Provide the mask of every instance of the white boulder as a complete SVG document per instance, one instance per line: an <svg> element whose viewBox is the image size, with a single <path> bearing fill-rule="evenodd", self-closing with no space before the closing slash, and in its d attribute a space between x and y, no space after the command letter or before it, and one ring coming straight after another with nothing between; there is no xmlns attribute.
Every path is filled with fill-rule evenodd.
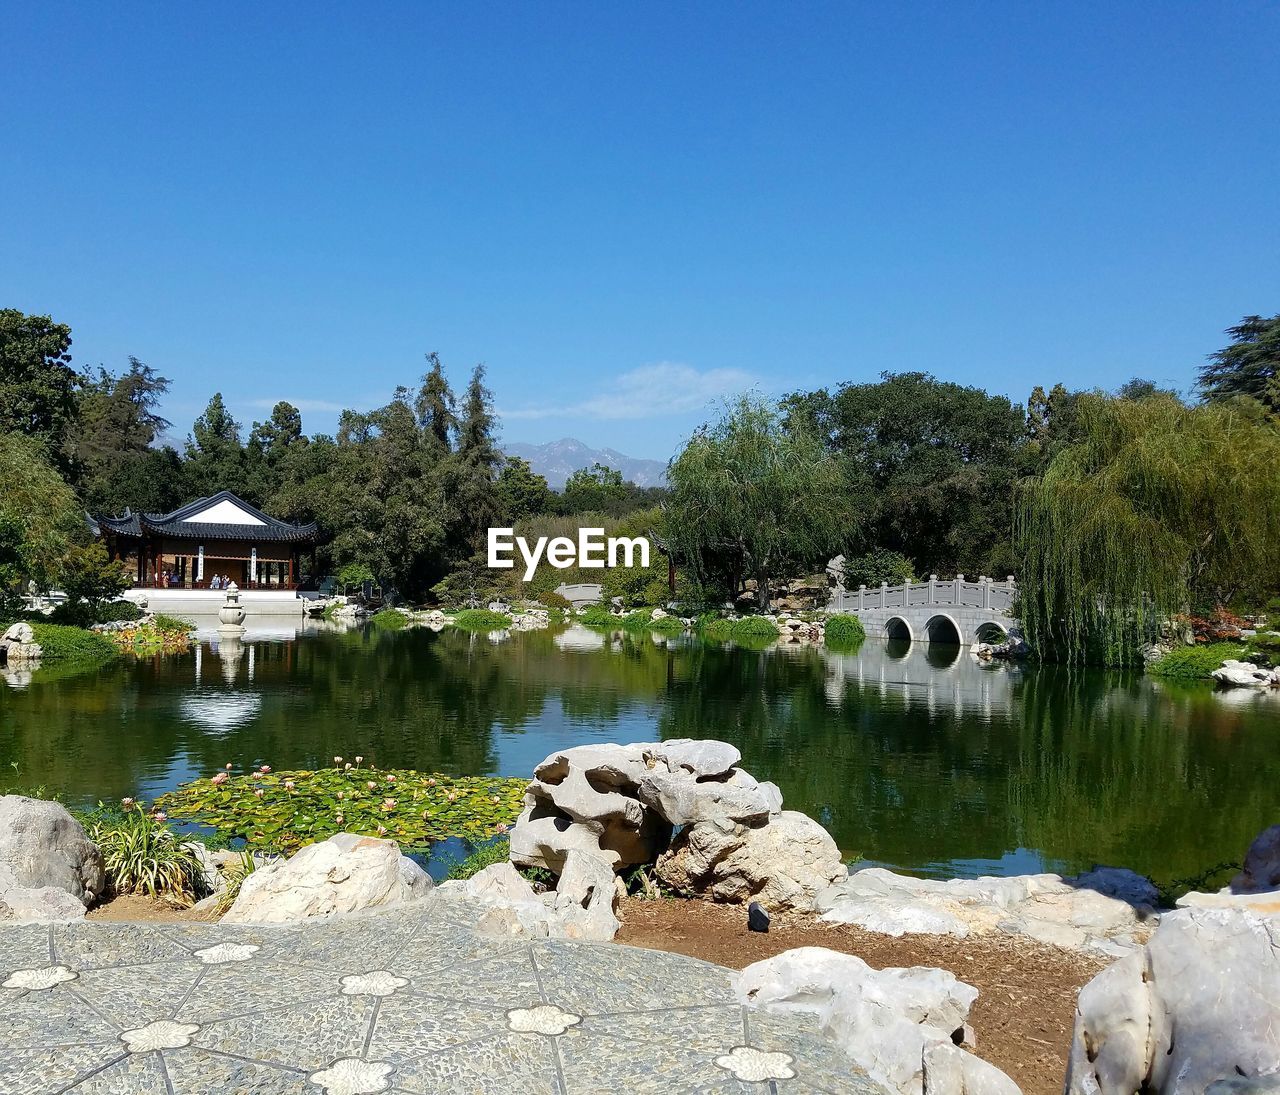
<svg viewBox="0 0 1280 1095"><path fill-rule="evenodd" d="M1011 1078L997 1067L948 1041L934 1041L926 1044L923 1051L923 1095L1021 1095L1021 1090Z"/></svg>
<svg viewBox="0 0 1280 1095"><path fill-rule="evenodd" d="M1266 1091L1253 1082L1280 1072L1280 942L1274 922L1241 909L1194 909L1167 914L1144 948L1098 974L1080 993L1068 1067L1066 1095L1131 1095L1139 1089L1152 1095L1203 1095L1207 1092Z"/></svg>
<svg viewBox="0 0 1280 1095"><path fill-rule="evenodd" d="M372 913L424 900L432 888L432 880L415 862L401 855L396 842L343 832L322 842L306 846L289 858L255 870L244 879L238 896L223 920L228 923L278 923Z"/></svg>
<svg viewBox="0 0 1280 1095"><path fill-rule="evenodd" d="M923 967L874 970L859 958L822 948L806 947L792 950L745 968L735 979L735 992L741 1003L775 1012L804 1012L816 1016L822 1028L869 1077L897 1095L921 1095L925 1091L926 1051L937 1044L952 1047L962 1038L969 1010L978 994L976 989L942 970ZM950 1095L956 1091L973 1095L1003 1095L1017 1091L1016 1086L976 1086L986 1071L979 1066L969 1068L975 1087L965 1089L965 1061L934 1059L935 1086L927 1089L931 1095ZM961 1086L954 1088L957 1075Z"/></svg>
<svg viewBox="0 0 1280 1095"><path fill-rule="evenodd" d="M0 922L31 923L43 923L66 922L84 919L86 909L83 902L65 890L54 886L30 887L20 884L13 872L7 865L0 864Z"/></svg>
<svg viewBox="0 0 1280 1095"><path fill-rule="evenodd" d="M1250 662L1227 659L1219 669L1213 671L1211 675L1220 684L1227 687L1245 686L1268 687L1272 684L1272 673Z"/></svg>
<svg viewBox="0 0 1280 1095"><path fill-rule="evenodd" d="M1142 877L1114 868L1100 868L1071 880L1052 874L941 880L913 878L877 867L854 871L818 895L815 905L824 921L854 925L891 936L910 934L944 934L959 938L994 932L1023 935L1064 948L1117 956L1140 944L1155 919L1151 906L1156 896L1154 887Z"/></svg>
<svg viewBox="0 0 1280 1095"><path fill-rule="evenodd" d="M657 876L678 892L726 902L758 901L768 909L814 910L816 896L846 872L839 849L825 829L802 813L783 810L766 824L752 827L726 819L702 821L682 829L656 863Z"/></svg>
<svg viewBox="0 0 1280 1095"><path fill-rule="evenodd" d="M0 796L0 867L8 868L11 886L38 890L49 887L63 891L86 907L104 893L106 878L102 854L80 825L60 803L17 795Z"/></svg>

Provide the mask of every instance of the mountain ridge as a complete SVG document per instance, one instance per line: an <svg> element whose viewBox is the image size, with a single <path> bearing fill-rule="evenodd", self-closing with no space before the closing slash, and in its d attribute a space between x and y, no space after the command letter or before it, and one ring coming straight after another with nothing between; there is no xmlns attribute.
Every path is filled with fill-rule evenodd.
<svg viewBox="0 0 1280 1095"><path fill-rule="evenodd" d="M575 438L567 437L540 445L517 441L506 444L502 448L506 455L519 457L528 461L533 471L547 479L549 486L557 490L561 490L572 473L597 463L618 470L625 479L643 487L666 485L666 463L661 461L630 457L611 448L593 448Z"/></svg>

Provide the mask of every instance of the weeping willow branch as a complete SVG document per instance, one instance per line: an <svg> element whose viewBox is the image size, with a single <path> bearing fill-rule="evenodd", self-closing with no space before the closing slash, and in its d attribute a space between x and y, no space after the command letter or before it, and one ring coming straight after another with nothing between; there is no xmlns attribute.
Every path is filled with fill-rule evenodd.
<svg viewBox="0 0 1280 1095"><path fill-rule="evenodd" d="M1080 439L1056 456L1042 477L1022 484L1014 532L1023 567L1022 621L1029 641L1045 655L1069 662L1131 663L1168 618L1192 608L1224 602L1243 588L1272 589L1280 576L1280 432L1242 404L1187 407L1172 398L1129 400L1090 396L1080 402Z"/></svg>

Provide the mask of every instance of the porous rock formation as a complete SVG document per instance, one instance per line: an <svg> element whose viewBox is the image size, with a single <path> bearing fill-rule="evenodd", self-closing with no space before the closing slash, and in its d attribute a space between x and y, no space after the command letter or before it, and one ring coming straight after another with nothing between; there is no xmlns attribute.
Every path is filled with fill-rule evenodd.
<svg viewBox="0 0 1280 1095"><path fill-rule="evenodd" d="M83 918L85 909L102 895L106 882L103 858L97 846L90 841L84 829L60 803L17 795L0 796L0 920L36 921L45 922Z"/></svg>
<svg viewBox="0 0 1280 1095"><path fill-rule="evenodd" d="M782 796L775 784L758 781L738 766L742 754L729 743L680 739L659 743L587 745L556 752L539 764L525 795L523 810L511 833L511 860L521 866L543 867L559 875L571 850L603 859L614 871L654 863L657 876L679 892L724 901L758 900L769 907L812 910L816 894L844 874L840 853L829 834L805 815L782 810Z"/></svg>

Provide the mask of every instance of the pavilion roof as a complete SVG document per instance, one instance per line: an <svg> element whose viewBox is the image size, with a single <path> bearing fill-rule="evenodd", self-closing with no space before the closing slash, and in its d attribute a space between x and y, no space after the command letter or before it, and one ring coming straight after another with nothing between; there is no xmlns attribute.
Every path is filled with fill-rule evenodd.
<svg viewBox="0 0 1280 1095"><path fill-rule="evenodd" d="M147 513L135 514L128 508L123 515L112 517L98 516L93 521L100 530L130 537L152 535L197 540L235 540L311 543L318 537L318 528L314 522L303 525L291 524L272 517L227 491L222 491L213 495L195 500L167 514ZM198 520L201 514L211 510L244 515L247 521Z"/></svg>

